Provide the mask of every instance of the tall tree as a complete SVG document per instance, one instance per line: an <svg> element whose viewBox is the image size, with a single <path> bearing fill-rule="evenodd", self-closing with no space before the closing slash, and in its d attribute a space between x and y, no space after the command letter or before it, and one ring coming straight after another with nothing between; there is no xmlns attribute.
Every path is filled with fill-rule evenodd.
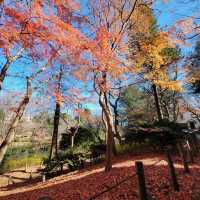
<svg viewBox="0 0 200 200"><path fill-rule="evenodd" d="M152 104L153 97L152 97L151 93L147 93L147 91L143 90L141 86L129 86L123 90L120 101L120 108L121 112L120 113L124 120L128 126L139 126L148 123L148 124L152 123L155 119L156 117L156 113L155 108Z"/></svg>
<svg viewBox="0 0 200 200"><path fill-rule="evenodd" d="M27 90L25 95L23 99L20 103L16 111L16 112L15 116L11 122L9 129L8 129L5 137L2 142L0 146L0 163L1 163L4 157L8 147L10 145L14 138L15 132L15 130L18 124L24 113L26 107L29 102L30 99L32 94L32 81L30 77L27 77Z"/></svg>
<svg viewBox="0 0 200 200"><path fill-rule="evenodd" d="M170 43L170 39L167 33L160 31L157 26L153 13L150 7L144 6L140 8L139 13L142 13L143 17L146 16L144 23L143 22L144 26L141 26L137 23L130 27L129 40L130 54L130 58L138 71L140 75L143 74L143 79L150 83L152 87L152 91L157 112L158 120L161 121L163 120L163 113L161 105L159 93L158 91L159 87L168 89L173 90L181 90L177 80L172 80L168 73L169 66L174 62L178 60L179 56L178 52L174 46ZM138 26L141 28L137 30L134 28Z"/></svg>
<svg viewBox="0 0 200 200"><path fill-rule="evenodd" d="M102 114L103 120L106 130L107 139L106 162L105 170L108 171L112 168L113 144L114 142L115 128L112 110L109 101L108 96L113 80L123 75L127 69L124 60L126 52L126 44L127 29L129 25L129 22L138 4L139 0L131 1L126 0L120 1L113 0L95 1L90 0L90 6L91 20L90 24L92 24L91 30L95 30L96 36L95 40L96 46L97 51L93 51L94 60L93 64L94 80L94 87L98 95L99 99L99 104L102 110Z"/></svg>
<svg viewBox="0 0 200 200"><path fill-rule="evenodd" d="M52 139L50 152L49 159L56 158L57 158L58 154L58 132L60 116L61 104L62 100L61 91L61 83L63 74L63 70L61 65L60 70L58 75L57 86L55 93L56 104L54 116L54 125Z"/></svg>
<svg viewBox="0 0 200 200"><path fill-rule="evenodd" d="M5 1L3 7L3 15L1 16L0 39L0 47L6 62L2 67L0 78L0 87L1 87L5 78L9 68L14 61L22 56L26 56L33 61L37 61L43 63L47 62L48 67L52 66L54 60L58 58L62 62L62 56L65 55L65 61L67 60L70 54L79 64L82 62L80 55L85 48L88 41L73 25L80 22L80 17L74 14L78 7L78 5L72 1L50 1L47 0L43 1L14 1L10 2ZM19 111L10 126L11 127L6 135L5 142L3 142L0 149L2 149L2 158L6 151L8 145L13 140L13 131L21 117L28 102L24 100L19 106ZM48 79L46 76L46 80L43 76L40 80L37 80L40 84ZM62 47L61 56L58 56L58 51L56 51ZM38 66L29 70L31 71L40 70ZM56 116L59 112L59 106L57 103ZM57 118L55 118L55 133L56 131ZM28 91L25 100L30 96ZM45 69L41 68L41 73Z"/></svg>

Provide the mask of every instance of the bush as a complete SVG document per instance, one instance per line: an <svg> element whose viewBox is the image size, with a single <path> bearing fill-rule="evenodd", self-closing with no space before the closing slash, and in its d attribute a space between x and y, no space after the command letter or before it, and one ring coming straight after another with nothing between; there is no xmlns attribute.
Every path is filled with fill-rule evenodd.
<svg viewBox="0 0 200 200"><path fill-rule="evenodd" d="M182 129L186 129L187 127L187 123L185 127L185 124L183 124L167 121L169 120L161 120L163 121L159 122L158 121L153 124L153 127L164 127L170 129L171 129L171 131L177 132L177 133L182 131Z"/></svg>
<svg viewBox="0 0 200 200"><path fill-rule="evenodd" d="M98 157L98 156L106 153L106 145L104 144L93 144L90 146L90 150L93 156L96 157L94 156Z"/></svg>
<svg viewBox="0 0 200 200"><path fill-rule="evenodd" d="M66 163L71 172L72 171L79 169L84 167L83 166L84 160L86 159L87 155L79 152L75 152L72 150L68 150L67 152L63 153L64 152L59 153L58 157L51 160L47 159L44 160L45 170L44 170L47 175L56 174L56 175L61 174L62 174L63 170L63 167Z"/></svg>
<svg viewBox="0 0 200 200"><path fill-rule="evenodd" d="M122 154L131 153L138 154L145 153L147 150L148 152L151 146L149 143L139 144L130 143L128 144L121 144L123 145L117 144L116 146L116 150L118 154Z"/></svg>
<svg viewBox="0 0 200 200"><path fill-rule="evenodd" d="M132 128L128 128L124 137L125 139L125 143L130 144L135 143L140 144L145 143L149 142L148 143L152 144L152 146L162 147L166 145L171 145L175 144L177 139L184 137L181 133L180 130L182 130L180 126L174 123L170 122L162 122L160 123L155 123L154 128L149 128L151 129L146 128L142 128L136 127Z"/></svg>
<svg viewBox="0 0 200 200"><path fill-rule="evenodd" d="M59 148L62 150L64 150L70 147L70 135L66 133L62 133L62 135L61 139L59 143Z"/></svg>
<svg viewBox="0 0 200 200"><path fill-rule="evenodd" d="M75 146L79 146L83 144L88 144L100 142L101 140L96 129L93 127L86 126L82 126L80 127L79 128L77 134L76 132L75 140L74 142ZM64 149L70 148L70 135L67 133L63 133L62 136L61 141L60 139L59 148L62 150L66 150Z"/></svg>

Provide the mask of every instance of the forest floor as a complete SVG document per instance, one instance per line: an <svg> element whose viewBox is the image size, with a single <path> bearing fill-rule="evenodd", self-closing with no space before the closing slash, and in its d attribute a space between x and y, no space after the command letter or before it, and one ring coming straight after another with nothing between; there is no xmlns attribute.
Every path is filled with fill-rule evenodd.
<svg viewBox="0 0 200 200"><path fill-rule="evenodd" d="M40 169L41 171L41 166L30 166L26 169L27 168L21 168L8 172L4 173L0 175L0 190L1 192L2 188L9 189L13 188L27 184L28 184L32 181L36 182L36 180L39 181L41 180L41 176ZM12 179L10 178L11 176L12 178ZM33 180L31 180L32 178Z"/></svg>
<svg viewBox="0 0 200 200"><path fill-rule="evenodd" d="M98 200L138 200L138 192L137 176L135 172L135 161L139 160L143 161L147 190L151 197L151 199L162 200L200 200L200 159L196 158L195 163L190 165L190 174L185 174L179 157L173 157L174 163L175 161L176 172L180 186L180 191L175 193L170 185L170 181L167 164L163 155L147 154L143 156L124 155L114 158L114 162L113 169L109 172L104 172L104 163L89 167L79 171L77 171L51 179L43 183L32 183L23 187L11 188L2 188L0 192L0 200L38 200L40 197L47 196L54 200L88 200L93 196L118 183L123 180L129 179L111 190L96 198Z"/></svg>

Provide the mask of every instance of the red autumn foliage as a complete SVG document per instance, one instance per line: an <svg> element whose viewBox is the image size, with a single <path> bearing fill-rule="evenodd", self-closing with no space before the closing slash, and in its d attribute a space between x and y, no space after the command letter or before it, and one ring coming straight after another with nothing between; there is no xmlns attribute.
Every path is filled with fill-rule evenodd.
<svg viewBox="0 0 200 200"><path fill-rule="evenodd" d="M31 187L26 187L6 192L4 191L0 193L0 200L35 200L43 196L48 196L55 200L59 200L63 199L68 200L84 200L88 199L94 195L99 193L132 175L134 176L109 192L107 192L97 198L98 200L109 199L121 200L125 199L130 200L138 200L138 193L137 191L138 187L134 164L135 160L143 160L145 173L146 183L148 192L150 193L153 199L166 200L190 200L199 194L198 186L200 179L200 174L199 176L200 169L198 164L200 160L198 159L195 164L191 165L190 170L191 171L189 175L183 173L183 167L180 162L180 159L174 158L176 162L176 171L180 188L180 192L174 192L170 186L168 170L165 159L162 155L157 155L149 154L145 156L127 156L119 157L114 159L114 167L111 171L107 173L103 171L103 164L96 166L67 175L60 176L46 182L37 184Z"/></svg>

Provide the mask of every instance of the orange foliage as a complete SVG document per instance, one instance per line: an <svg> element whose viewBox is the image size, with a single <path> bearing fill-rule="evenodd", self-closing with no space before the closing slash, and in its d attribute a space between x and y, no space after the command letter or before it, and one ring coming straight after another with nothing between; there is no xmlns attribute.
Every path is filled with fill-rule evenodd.
<svg viewBox="0 0 200 200"><path fill-rule="evenodd" d="M62 101L62 97L60 93L56 92L55 94L56 102L57 104L61 105Z"/></svg>

